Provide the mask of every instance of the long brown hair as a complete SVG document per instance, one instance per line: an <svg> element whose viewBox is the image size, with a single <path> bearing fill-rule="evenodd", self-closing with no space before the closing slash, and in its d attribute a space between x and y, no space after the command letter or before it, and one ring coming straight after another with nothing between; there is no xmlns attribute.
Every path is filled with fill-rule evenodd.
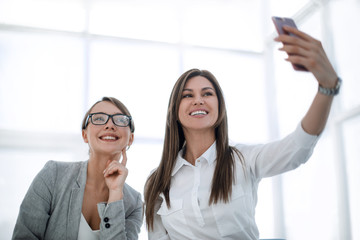
<svg viewBox="0 0 360 240"><path fill-rule="evenodd" d="M167 206L170 207L170 201L169 194L171 183L171 175L178 153L183 147L185 142L185 138L182 127L179 121L178 113L183 90L187 81L196 76L202 76L209 80L213 85L217 94L219 110L219 115L214 127L216 140L216 151L217 149L216 165L212 181L211 194L209 200L209 205L215 204L219 201L229 202L232 191L232 184L235 178L235 159L234 154L236 152L244 168L244 162L242 154L236 149L229 145L227 116L223 93L218 82L213 74L206 70L191 69L181 75L175 84L170 97L168 108L164 143L162 155L160 163L158 167L149 177L145 185L144 193L146 222L148 230L152 230L153 228L156 201L161 193L164 194Z"/></svg>

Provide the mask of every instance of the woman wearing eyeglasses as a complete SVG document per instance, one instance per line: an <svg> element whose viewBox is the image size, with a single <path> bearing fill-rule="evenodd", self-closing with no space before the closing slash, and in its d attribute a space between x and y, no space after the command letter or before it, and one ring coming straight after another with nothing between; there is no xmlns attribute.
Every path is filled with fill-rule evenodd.
<svg viewBox="0 0 360 240"><path fill-rule="evenodd" d="M134 123L128 110L119 100L109 97L105 97L100 101L96 102L87 112L82 122L82 135L85 143L89 144L89 160L81 162L61 162L49 161L34 179L21 205L19 214L12 239L84 239L88 240L97 239L137 239L143 221L142 202L140 194L125 183L128 172L126 166L127 160L126 151L132 144L134 137Z"/></svg>

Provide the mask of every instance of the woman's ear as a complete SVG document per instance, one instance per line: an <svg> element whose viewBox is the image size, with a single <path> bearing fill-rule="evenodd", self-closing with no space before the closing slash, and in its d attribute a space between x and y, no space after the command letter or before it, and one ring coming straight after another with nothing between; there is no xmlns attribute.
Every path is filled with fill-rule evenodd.
<svg viewBox="0 0 360 240"><path fill-rule="evenodd" d="M85 143L88 143L87 132L86 128L85 130L82 130L82 136Z"/></svg>

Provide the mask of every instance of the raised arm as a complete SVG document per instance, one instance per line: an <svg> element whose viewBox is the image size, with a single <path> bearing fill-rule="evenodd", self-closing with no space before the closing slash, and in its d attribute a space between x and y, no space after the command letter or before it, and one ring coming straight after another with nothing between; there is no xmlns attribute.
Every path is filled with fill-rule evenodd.
<svg viewBox="0 0 360 240"><path fill-rule="evenodd" d="M330 62L322 46L321 42L313 38L307 34L294 28L283 26L285 31L295 34L297 37L286 35L280 35L274 40L283 43L283 47L278 49L287 53L289 58L285 59L293 64L298 64L303 65L306 69L312 73L318 82L320 87L331 90L335 90L338 86L340 80ZM312 135L319 135L323 130L326 124L330 111L333 99L333 95L327 95L318 91L308 111L302 120L302 128L308 133Z"/></svg>
<svg viewBox="0 0 360 240"><path fill-rule="evenodd" d="M127 162L126 148L122 150L122 162L115 161L109 161L106 168L103 173L104 175L105 181L109 189L109 198L107 203L102 203L98 204L98 211L101 219L100 230L101 228L100 235L101 239L120 239L124 240L126 239L130 240L138 239L138 235L143 222L143 203L141 199L141 195L125 183L128 173L126 166ZM112 223L117 226L110 227Z"/></svg>

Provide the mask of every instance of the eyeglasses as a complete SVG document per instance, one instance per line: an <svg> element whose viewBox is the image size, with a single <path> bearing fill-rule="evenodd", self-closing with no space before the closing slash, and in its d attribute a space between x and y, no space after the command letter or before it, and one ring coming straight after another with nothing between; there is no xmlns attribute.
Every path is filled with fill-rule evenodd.
<svg viewBox="0 0 360 240"><path fill-rule="evenodd" d="M90 113L87 118L84 129L86 128L89 122L89 118L90 119L92 124L97 125L104 125L108 122L109 118L111 118L113 123L117 126L122 127L126 127L130 125L131 125L131 121L132 117L127 115L121 114L115 114L111 115L104 113Z"/></svg>

